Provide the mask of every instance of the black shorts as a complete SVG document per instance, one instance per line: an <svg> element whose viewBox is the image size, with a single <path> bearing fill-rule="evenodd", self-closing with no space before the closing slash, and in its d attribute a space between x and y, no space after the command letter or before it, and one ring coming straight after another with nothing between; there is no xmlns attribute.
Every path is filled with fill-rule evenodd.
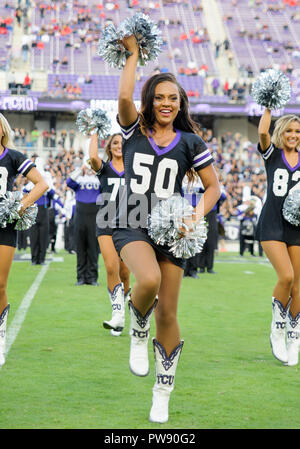
<svg viewBox="0 0 300 449"><path fill-rule="evenodd" d="M175 265L179 266L180 268L184 269L186 264L186 260L182 258L177 258L173 256L169 249L168 245L158 245L152 240L148 234L146 229L140 228L135 229L131 228L117 228L113 230L113 241L116 249L120 257L121 249L127 244L134 241L142 241L146 242L151 245L154 249L158 260L160 259L160 256L163 256L169 260Z"/></svg>
<svg viewBox="0 0 300 449"><path fill-rule="evenodd" d="M106 235L111 236L113 235L113 228L99 228L96 224L96 237L102 236Z"/></svg>
<svg viewBox="0 0 300 449"><path fill-rule="evenodd" d="M12 247L16 247L17 239L17 232L14 228L15 226L15 222L9 224L4 228L0 228L0 245L10 246Z"/></svg>
<svg viewBox="0 0 300 449"><path fill-rule="evenodd" d="M280 241L285 243L289 246L300 246L300 226L295 226L286 221L283 216L278 214L278 217L276 221L271 222L266 214L261 214L257 227L255 239L261 242L266 241Z"/></svg>

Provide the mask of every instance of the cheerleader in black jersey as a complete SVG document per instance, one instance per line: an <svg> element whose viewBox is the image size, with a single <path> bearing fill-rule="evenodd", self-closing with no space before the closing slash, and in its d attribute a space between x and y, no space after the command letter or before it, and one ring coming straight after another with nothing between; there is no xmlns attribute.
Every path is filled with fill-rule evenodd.
<svg viewBox="0 0 300 449"><path fill-rule="evenodd" d="M258 130L259 136L258 150L261 154L264 160L267 176L267 198L260 215L257 230L257 240L261 241L262 247L275 270L277 275L277 282L273 290L272 305L272 318L270 339L273 354L278 359L288 365L292 366L298 364L298 356L300 333L300 298L299 294L300 280L300 228L291 224L283 218L282 209L285 198L291 190L300 188L300 118L294 115L284 115L276 121L272 139L269 133L271 121L271 111L267 108L261 117Z"/></svg>
<svg viewBox="0 0 300 449"><path fill-rule="evenodd" d="M34 163L19 151L12 149L13 145L11 141L12 132L9 124L3 115L0 113L0 195L3 195L7 192L13 190L14 180L20 174L24 175L30 181L35 185L31 192L22 198L22 206L19 213L21 214L41 196L48 188L48 186L36 168ZM3 228L0 227L0 366L5 363L5 346L7 317L10 305L8 304L7 293L7 284L9 273L13 259L16 245L17 236L17 232L14 228L16 223L12 223Z"/></svg>
<svg viewBox="0 0 300 449"><path fill-rule="evenodd" d="M122 41L131 54L127 59L120 78L119 89L119 112L118 119L124 136L123 151L127 197L127 222L122 224L122 210L119 216L119 228L113 231L113 239L117 250L136 279L129 302L131 343L130 348L130 369L135 375L144 376L149 373L148 351L147 353L151 313L155 308L156 337L153 341L155 360L156 380L153 389L152 405L149 418L152 422L166 422L168 418L168 405L170 394L174 387L175 372L183 344L177 319L177 306L184 265L184 260L173 256L167 247L158 245L149 237L146 228L147 215L151 210L151 202L152 198L165 199L176 193L182 193L182 182L186 173L191 174L191 168L197 171L205 188L205 192L195 211L195 216L198 220L208 213L219 199L220 189L217 176L212 164L213 160L204 142L196 133L196 128L189 115L187 95L173 75L167 73L154 75L143 86L141 102L141 112L138 113L133 100L138 53L138 46L134 36L130 36ZM141 205L139 214L136 209L137 204ZM121 206L126 203L121 200Z"/></svg>
<svg viewBox="0 0 300 449"><path fill-rule="evenodd" d="M93 134L90 141L89 154L91 166L95 170L100 182L101 200L100 206L96 221L96 233L106 269L108 292L112 309L112 317L110 321L103 321L104 328L111 330L111 335L116 336L120 336L125 324L125 305L128 300L130 293L130 274L128 269L118 256L112 238L113 231L108 209L109 207L115 213L117 208L120 186L125 183L124 174L124 168L122 154L122 134L116 133L109 138L106 144L105 150L107 157L107 162L102 161L98 153L98 139L97 134Z"/></svg>

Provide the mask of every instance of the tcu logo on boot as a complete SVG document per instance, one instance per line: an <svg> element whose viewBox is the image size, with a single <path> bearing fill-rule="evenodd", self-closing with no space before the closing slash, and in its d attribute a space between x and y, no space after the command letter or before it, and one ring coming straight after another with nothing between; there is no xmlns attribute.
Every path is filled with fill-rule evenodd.
<svg viewBox="0 0 300 449"><path fill-rule="evenodd" d="M149 330L144 331L140 331L136 329L133 328L132 331L132 336L140 338L146 338L148 336Z"/></svg>
<svg viewBox="0 0 300 449"><path fill-rule="evenodd" d="M172 385L174 381L174 376L172 375L168 375L158 374L157 377L157 383L159 384L168 385Z"/></svg>
<svg viewBox="0 0 300 449"><path fill-rule="evenodd" d="M287 334L288 338L293 339L297 339L295 340L299 339L299 333L294 331L288 331Z"/></svg>
<svg viewBox="0 0 300 449"><path fill-rule="evenodd" d="M113 312L115 310L121 310L121 305L119 304L112 304L112 308Z"/></svg>
<svg viewBox="0 0 300 449"><path fill-rule="evenodd" d="M285 329L286 325L286 324L285 322L281 322L277 321L276 324L276 328L279 329Z"/></svg>

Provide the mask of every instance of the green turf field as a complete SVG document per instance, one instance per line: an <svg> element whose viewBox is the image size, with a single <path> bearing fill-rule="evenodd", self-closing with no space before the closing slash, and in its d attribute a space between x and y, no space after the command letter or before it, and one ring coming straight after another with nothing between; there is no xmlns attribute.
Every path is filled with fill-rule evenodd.
<svg viewBox="0 0 300 449"><path fill-rule="evenodd" d="M100 256L100 287L87 286L75 287L75 256L62 251L57 256L62 257L64 262L51 262L27 312L25 319L8 353L6 363L0 370L1 387L0 400L0 429L248 429L300 429L299 384L299 367L285 367L272 356L269 341L272 287L275 281L275 274L264 258L246 256L242 259L235 253L218 254L215 265L217 275L203 274L200 279L184 278L179 309L179 318L184 346L177 372L175 389L171 397L169 422L161 425L148 422L154 376L153 352L149 343L149 351L151 372L147 378L134 377L129 370L128 363L129 350L128 319L122 337L112 337L102 326L103 319L110 319L111 312L107 293L104 267ZM11 307L8 322L10 326L26 293L42 268L24 261L13 263L8 290Z"/></svg>

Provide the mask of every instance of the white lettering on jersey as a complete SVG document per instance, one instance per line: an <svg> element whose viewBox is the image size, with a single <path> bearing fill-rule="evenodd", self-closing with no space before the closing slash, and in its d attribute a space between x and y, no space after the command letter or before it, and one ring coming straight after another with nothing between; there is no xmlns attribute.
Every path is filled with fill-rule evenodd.
<svg viewBox="0 0 300 449"><path fill-rule="evenodd" d="M158 165L156 174L154 174L155 178L154 187L154 193L160 198L168 198L173 194L178 170L178 164L175 159L163 158ZM133 193L144 194L149 190L151 179L151 172L150 168L152 167L154 160L154 156L135 152L133 162L133 170L135 174L141 177L140 181L134 178L131 179L130 186ZM166 174L169 170L169 176L168 185L164 187L166 176Z"/></svg>
<svg viewBox="0 0 300 449"><path fill-rule="evenodd" d="M285 196L288 190L289 173L287 169L281 168L277 168L274 173L273 184L273 191L274 195L280 197ZM300 178L300 171L298 170L292 174L292 181L298 181ZM294 190L296 190L300 189L300 180L295 186L290 189L290 192Z"/></svg>

